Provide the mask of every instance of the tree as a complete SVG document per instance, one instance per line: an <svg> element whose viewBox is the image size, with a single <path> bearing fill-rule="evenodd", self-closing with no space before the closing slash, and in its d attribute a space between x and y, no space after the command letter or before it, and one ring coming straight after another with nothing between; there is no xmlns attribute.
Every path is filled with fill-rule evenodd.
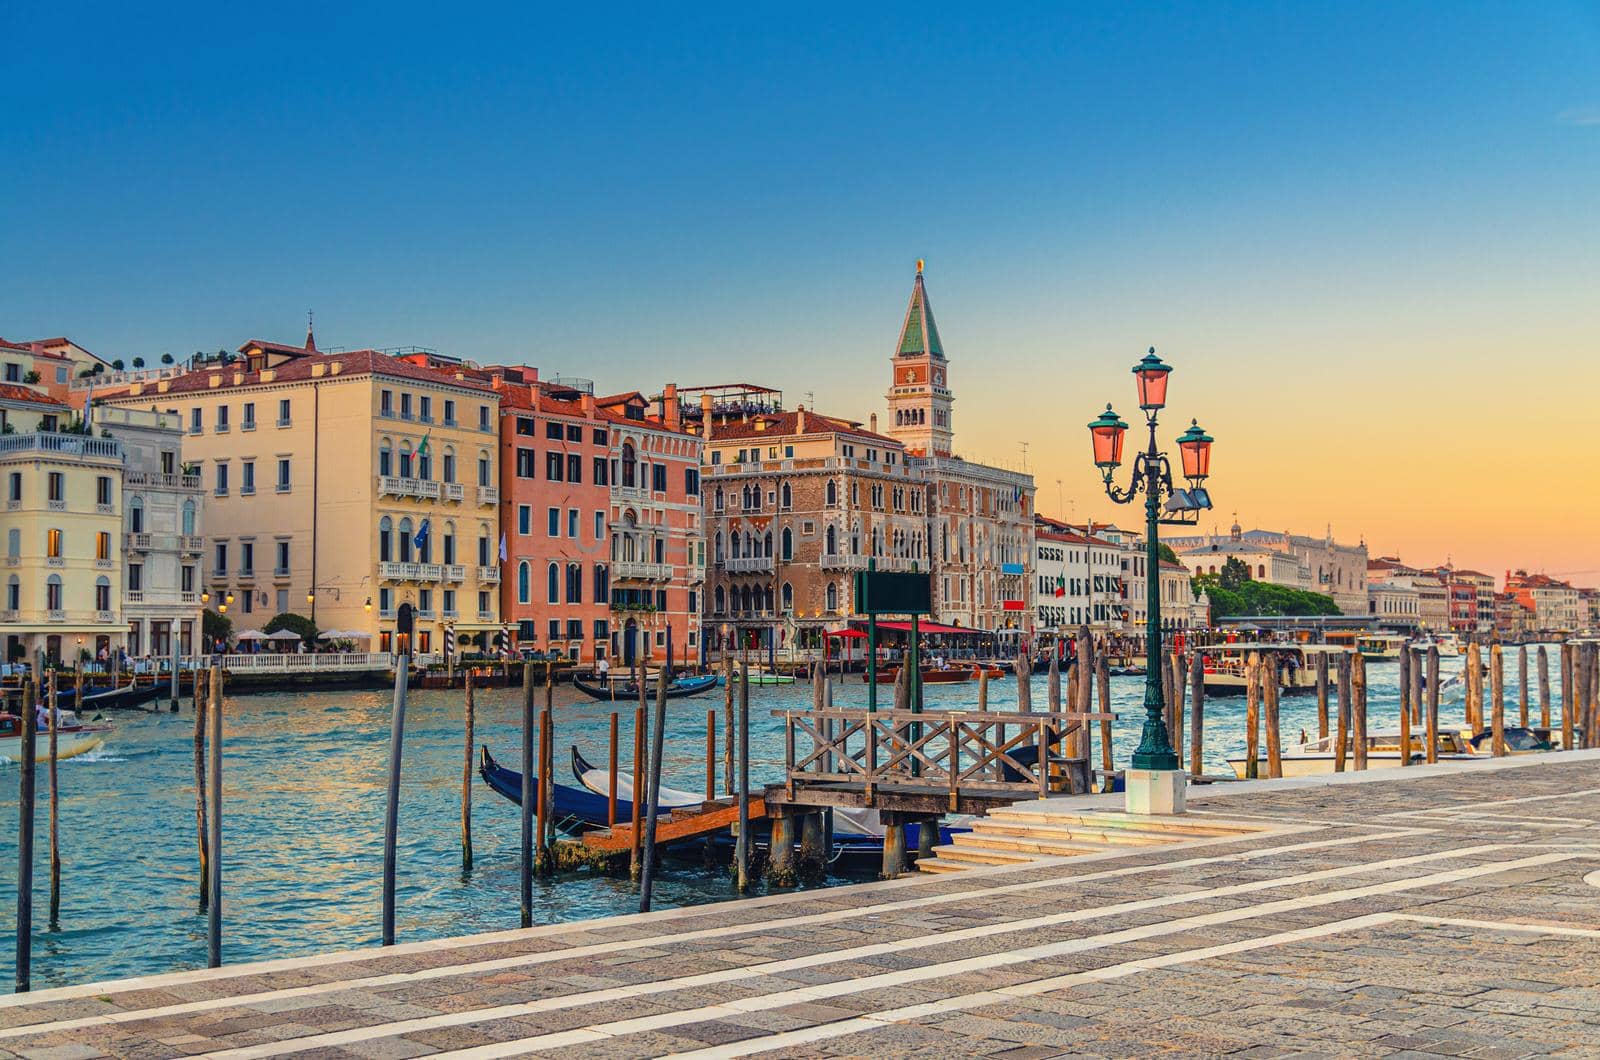
<svg viewBox="0 0 1600 1060"><path fill-rule="evenodd" d="M172 365L174 362L174 356L170 353L163 353L161 360L162 365Z"/></svg>
<svg viewBox="0 0 1600 1060"><path fill-rule="evenodd" d="M205 609L202 615L202 633L207 644L212 644L219 638L225 641L230 641L232 637L233 621L229 618L211 609Z"/></svg>
<svg viewBox="0 0 1600 1060"><path fill-rule="evenodd" d="M31 370L24 375L24 382L31 385L39 383L41 378L40 373L35 370Z"/></svg>
<svg viewBox="0 0 1600 1060"><path fill-rule="evenodd" d="M317 639L318 630L313 621L307 617L291 612L283 612L273 617L263 628L263 632L269 634L286 629L299 635L308 647L315 647Z"/></svg>
<svg viewBox="0 0 1600 1060"><path fill-rule="evenodd" d="M1160 560L1173 564L1180 564L1181 562L1175 552L1170 545L1163 543L1158 545L1158 552Z"/></svg>
<svg viewBox="0 0 1600 1060"><path fill-rule="evenodd" d="M112 361L111 364L113 369L117 371L121 371L125 369L125 364L123 360L119 358Z"/></svg>
<svg viewBox="0 0 1600 1060"><path fill-rule="evenodd" d="M1193 583L1196 596L1205 593L1210 601L1214 618L1254 615L1277 615L1298 616L1339 615L1340 609L1332 598L1322 594L1247 579L1232 589L1223 583L1222 575L1208 575L1196 576Z"/></svg>
<svg viewBox="0 0 1600 1060"><path fill-rule="evenodd" d="M141 369L145 367L145 362L142 356L132 358L132 366L137 369Z"/></svg>
<svg viewBox="0 0 1600 1060"><path fill-rule="evenodd" d="M1237 557L1230 557L1225 561L1219 576L1219 583L1224 589L1237 590L1252 579L1249 566Z"/></svg>

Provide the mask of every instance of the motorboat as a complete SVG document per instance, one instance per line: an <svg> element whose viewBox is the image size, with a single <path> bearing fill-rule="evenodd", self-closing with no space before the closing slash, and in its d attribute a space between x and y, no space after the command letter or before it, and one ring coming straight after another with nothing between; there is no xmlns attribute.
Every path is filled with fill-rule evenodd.
<svg viewBox="0 0 1600 1060"><path fill-rule="evenodd" d="M796 677L792 674L785 674L763 666L755 665L746 666L742 661L735 661L734 666L736 675L746 675L750 685L782 685L795 683Z"/></svg>
<svg viewBox="0 0 1600 1060"><path fill-rule="evenodd" d="M1245 694L1248 683L1248 661L1251 654L1273 657L1277 663L1277 678L1280 695L1313 692L1317 684L1316 659L1319 655L1330 658L1330 671L1334 657L1350 654L1350 649L1334 645L1273 642L1236 642L1201 649L1204 688L1209 695Z"/></svg>
<svg viewBox="0 0 1600 1060"><path fill-rule="evenodd" d="M1319 776L1335 772L1335 750L1337 736L1304 740L1297 746L1285 750L1280 757L1283 777ZM1396 768L1401 766L1400 733L1394 730L1368 734L1366 738L1367 769ZM1474 749L1459 731L1442 731L1437 734L1436 757L1440 760L1469 760L1475 757ZM1413 731L1409 737L1406 758L1413 763L1426 760L1425 734ZM1228 763L1240 779L1247 777L1248 767L1246 756L1229 757ZM1345 770L1353 770L1354 740L1346 734ZM1257 758L1257 776L1264 776L1268 767L1264 751Z"/></svg>
<svg viewBox="0 0 1600 1060"><path fill-rule="evenodd" d="M1356 638L1356 650L1368 662L1398 662L1408 640L1404 635L1364 633Z"/></svg>
<svg viewBox="0 0 1600 1060"><path fill-rule="evenodd" d="M71 710L58 710L56 736L57 746L56 757L58 761L84 754L100 746L113 730L107 725L85 725ZM22 756L23 719L16 714L0 713L0 762L20 763ZM35 735L35 756L37 761L47 761L50 753L50 735L47 728L42 728Z"/></svg>
<svg viewBox="0 0 1600 1060"><path fill-rule="evenodd" d="M966 665L948 665L944 667L926 666L920 667L920 680L923 685L953 683L962 683L975 680L978 672L977 667ZM897 666L878 667L876 678L878 684L894 684L898 679L901 667ZM863 674L862 681L869 681L869 675Z"/></svg>

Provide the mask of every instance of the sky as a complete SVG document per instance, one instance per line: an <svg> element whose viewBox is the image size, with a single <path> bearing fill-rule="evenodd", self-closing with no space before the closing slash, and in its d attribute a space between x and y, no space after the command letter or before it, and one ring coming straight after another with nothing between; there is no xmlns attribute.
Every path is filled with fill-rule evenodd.
<svg viewBox="0 0 1600 1060"><path fill-rule="evenodd" d="M0 334L14 340L65 334L107 358L234 348L249 337L298 341L314 308L320 346L424 346L460 356L594 378L602 391L751 380L784 389L788 401L859 419L883 410L893 348L919 257L950 362L958 452L1035 473L1045 514L1133 521L1103 498L1083 426L1108 402L1134 412L1130 366L1152 344L1174 367L1163 439L1197 419L1214 435L1215 523L1334 534L1419 564L1538 569L1600 583L1600 469L1595 464L1600 356L1600 3L1361 3L733 6L97 5L12 1L0 6L0 35L9 42L0 97Z"/></svg>

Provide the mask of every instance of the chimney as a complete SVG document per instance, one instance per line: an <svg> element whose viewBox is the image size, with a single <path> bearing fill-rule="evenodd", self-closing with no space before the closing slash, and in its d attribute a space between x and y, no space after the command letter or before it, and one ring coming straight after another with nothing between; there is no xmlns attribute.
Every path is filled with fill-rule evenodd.
<svg viewBox="0 0 1600 1060"><path fill-rule="evenodd" d="M796 434L804 434L806 429L805 406L802 404L797 407Z"/></svg>
<svg viewBox="0 0 1600 1060"><path fill-rule="evenodd" d="M672 383L667 383L664 388L663 395L665 425L671 430L675 431L679 430L681 421L680 406L676 385Z"/></svg>
<svg viewBox="0 0 1600 1060"><path fill-rule="evenodd" d="M877 433L877 415L874 411L869 418L869 428L872 433Z"/></svg>
<svg viewBox="0 0 1600 1060"><path fill-rule="evenodd" d="M596 408L596 404L595 399L592 393L582 393L580 396L580 406L586 417L593 418Z"/></svg>

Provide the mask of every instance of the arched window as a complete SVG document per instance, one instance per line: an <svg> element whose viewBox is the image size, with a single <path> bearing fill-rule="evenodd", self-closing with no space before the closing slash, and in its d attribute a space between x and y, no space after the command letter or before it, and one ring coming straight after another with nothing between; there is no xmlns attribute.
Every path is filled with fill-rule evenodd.
<svg viewBox="0 0 1600 1060"><path fill-rule="evenodd" d="M826 609L830 612L835 612L838 608L838 594L836 584L830 581L826 586L825 597Z"/></svg>
<svg viewBox="0 0 1600 1060"><path fill-rule="evenodd" d="M128 515L130 532L135 533L144 533L144 508L142 498L136 495L130 499Z"/></svg>
<svg viewBox="0 0 1600 1060"><path fill-rule="evenodd" d="M719 614L724 614L726 609L725 604L726 599L724 588L718 584L714 591L714 613ZM12 580L15 581L15 575Z"/></svg>
<svg viewBox="0 0 1600 1060"><path fill-rule="evenodd" d="M11 559L16 559L20 557L20 545L21 533L20 528L14 527L7 530L7 557Z"/></svg>
<svg viewBox="0 0 1600 1060"><path fill-rule="evenodd" d="M837 488L836 484L832 479L826 482L825 491L825 505L831 507L837 505Z"/></svg>
<svg viewBox="0 0 1600 1060"><path fill-rule="evenodd" d="M722 487L718 486L714 493L714 511L722 511L724 507L724 492Z"/></svg>
<svg viewBox="0 0 1600 1060"><path fill-rule="evenodd" d="M21 583L19 577L14 574L8 577L5 607L8 610L21 610Z"/></svg>
<svg viewBox="0 0 1600 1060"><path fill-rule="evenodd" d="M773 589L770 584L759 591L762 597L762 605L764 610L768 612L773 611L774 602Z"/></svg>
<svg viewBox="0 0 1600 1060"><path fill-rule="evenodd" d="M526 560L518 563L517 574L517 599L520 604L527 604L531 602L531 572L530 565Z"/></svg>
<svg viewBox="0 0 1600 1060"><path fill-rule="evenodd" d="M453 447L447 446L442 455L442 481L446 483L452 483L456 481L455 453Z"/></svg>
<svg viewBox="0 0 1600 1060"><path fill-rule="evenodd" d="M793 534L790 528L786 527L782 530L781 537L781 559L785 561L791 561L793 558Z"/></svg>
<svg viewBox="0 0 1600 1060"><path fill-rule="evenodd" d="M781 487L781 507L787 510L792 506L792 491L789 482L784 482Z"/></svg>
<svg viewBox="0 0 1600 1060"><path fill-rule="evenodd" d="M559 603L560 575L558 563L550 562L547 568L547 602L553 604Z"/></svg>
<svg viewBox="0 0 1600 1060"><path fill-rule="evenodd" d="M714 562L719 564L723 562L724 558L724 541L722 532L720 530L715 534L714 541Z"/></svg>
<svg viewBox="0 0 1600 1060"><path fill-rule="evenodd" d="M477 461L478 473L478 486L487 487L491 485L490 459L486 451L481 450Z"/></svg>
<svg viewBox="0 0 1600 1060"><path fill-rule="evenodd" d="M594 569L594 595L596 603L604 604L609 602L609 575L607 566L603 564L597 564Z"/></svg>
<svg viewBox="0 0 1600 1060"><path fill-rule="evenodd" d="M416 454L417 477L422 480L431 480L432 459L430 451L421 450Z"/></svg>
<svg viewBox="0 0 1600 1060"><path fill-rule="evenodd" d="M765 533L763 541L763 548L762 555L770 558L773 553L773 539L770 530Z"/></svg>
<svg viewBox="0 0 1600 1060"><path fill-rule="evenodd" d="M637 458L635 449L631 443L624 443L621 456L622 483L623 487L632 487L636 486L637 468Z"/></svg>
<svg viewBox="0 0 1600 1060"><path fill-rule="evenodd" d="M380 442L378 474L386 477L393 476L393 454L391 441L387 437Z"/></svg>
<svg viewBox="0 0 1600 1060"><path fill-rule="evenodd" d="M730 535L730 558L739 558L741 555L741 546L742 534L735 532Z"/></svg>
<svg viewBox="0 0 1600 1060"><path fill-rule="evenodd" d="M837 532L835 527L831 525L827 529L825 539L825 553L830 556L837 555Z"/></svg>
<svg viewBox="0 0 1600 1060"><path fill-rule="evenodd" d="M456 529L453 521L447 521L442 536L442 563L453 566L457 561L456 538Z"/></svg>
<svg viewBox="0 0 1600 1060"><path fill-rule="evenodd" d="M792 585L788 582L784 582L782 588L781 593L782 607L785 612L791 612L793 609L793 590Z"/></svg>
<svg viewBox="0 0 1600 1060"><path fill-rule="evenodd" d="M52 611L58 611L63 609L62 598L62 578L58 575L52 574L47 578L46 587L46 609Z"/></svg>
<svg viewBox="0 0 1600 1060"><path fill-rule="evenodd" d="M95 610L100 611L111 611L111 581L105 576L98 576L95 583Z"/></svg>
<svg viewBox="0 0 1600 1060"><path fill-rule="evenodd" d="M405 563L412 562L413 537L412 524L410 517L405 517L400 522L398 528L398 550L399 561Z"/></svg>
<svg viewBox="0 0 1600 1060"><path fill-rule="evenodd" d="M1258 566L1258 577L1264 580L1266 577L1266 568L1264 564Z"/></svg>
<svg viewBox="0 0 1600 1060"><path fill-rule="evenodd" d="M567 566L566 575L566 603L571 604L577 604L582 602L582 568L580 564L572 563Z"/></svg>
<svg viewBox="0 0 1600 1060"><path fill-rule="evenodd" d="M197 509L193 499L184 501L182 512L182 533L187 536L194 536L196 532L196 525Z"/></svg>
<svg viewBox="0 0 1600 1060"><path fill-rule="evenodd" d="M385 516L380 520L379 529L379 544L380 562L391 562L393 555L392 541L393 525L390 517Z"/></svg>
<svg viewBox="0 0 1600 1060"><path fill-rule="evenodd" d="M399 457L399 477L406 478L413 478L413 455L410 441L402 442Z"/></svg>

